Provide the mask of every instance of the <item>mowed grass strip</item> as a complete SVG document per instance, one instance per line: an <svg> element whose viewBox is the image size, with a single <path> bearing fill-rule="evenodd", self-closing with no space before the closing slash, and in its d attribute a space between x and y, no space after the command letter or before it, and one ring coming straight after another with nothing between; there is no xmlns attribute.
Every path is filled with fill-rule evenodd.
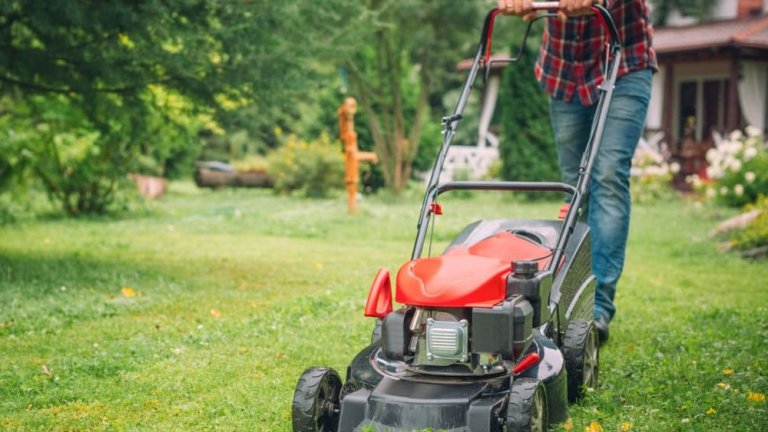
<svg viewBox="0 0 768 432"><path fill-rule="evenodd" d="M200 191L183 184L174 184L171 194L142 213L121 219L47 220L0 227L0 413L0 430L290 430L290 403L296 379L307 366L328 364L342 373L355 353L368 342L372 322L361 315L369 283L380 266L395 270L410 256L420 198L417 194L396 199L383 196L364 201L357 216L346 215L343 199L319 201L295 200L260 191ZM626 269L618 297L619 313L602 356L601 387L571 409L571 422L559 428L581 431L588 427L615 430L764 430L768 425L768 408L760 396L768 393L765 355L768 344L768 265L717 252L707 233L717 223L712 211L679 201L635 208ZM556 215L559 203L515 204L492 196L445 200L433 250L438 252L466 223L478 218Z"/></svg>

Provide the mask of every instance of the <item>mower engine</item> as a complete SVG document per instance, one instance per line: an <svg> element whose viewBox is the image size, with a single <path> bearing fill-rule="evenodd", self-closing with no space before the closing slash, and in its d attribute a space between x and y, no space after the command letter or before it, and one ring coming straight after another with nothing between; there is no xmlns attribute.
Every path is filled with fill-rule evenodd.
<svg viewBox="0 0 768 432"><path fill-rule="evenodd" d="M508 276L505 291L510 294L492 307L439 307L407 306L387 314L382 320L381 344L382 352L388 360L402 361L415 372L442 376L481 375L497 374L511 370L510 366L530 350L532 339L532 330L550 317L546 305L552 278L536 275L538 265L534 262L520 262L515 264L518 270Z"/></svg>

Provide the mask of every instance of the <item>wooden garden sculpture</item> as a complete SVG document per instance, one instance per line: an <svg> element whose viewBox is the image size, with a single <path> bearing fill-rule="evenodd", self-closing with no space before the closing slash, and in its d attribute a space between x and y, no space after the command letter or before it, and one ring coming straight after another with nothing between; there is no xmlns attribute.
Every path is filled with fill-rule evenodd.
<svg viewBox="0 0 768 432"><path fill-rule="evenodd" d="M354 116L356 112L357 106L356 100L351 97L347 97L338 110L340 138L344 145L345 155L345 182L347 186L348 204L348 211L353 214L356 210L357 194L357 189L359 181L359 161L367 161L373 163L377 163L378 159L376 153L370 152L358 151L357 139L357 135L354 129Z"/></svg>

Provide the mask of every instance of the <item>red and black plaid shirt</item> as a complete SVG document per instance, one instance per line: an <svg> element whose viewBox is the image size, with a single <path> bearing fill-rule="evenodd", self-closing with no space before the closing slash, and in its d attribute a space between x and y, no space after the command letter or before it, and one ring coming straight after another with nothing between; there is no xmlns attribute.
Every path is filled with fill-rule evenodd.
<svg viewBox="0 0 768 432"><path fill-rule="evenodd" d="M576 94L583 105L588 106L598 102L599 86L604 80L603 74L606 52L606 36L596 16L571 17L564 22L556 18L548 18L548 24L544 31L540 53L535 69L535 75L547 93L558 99L570 101ZM617 26L622 42L622 60L618 73L619 77L629 72L650 68L657 69L656 55L652 47L652 28L648 6L644 0L607 0L606 4Z"/></svg>

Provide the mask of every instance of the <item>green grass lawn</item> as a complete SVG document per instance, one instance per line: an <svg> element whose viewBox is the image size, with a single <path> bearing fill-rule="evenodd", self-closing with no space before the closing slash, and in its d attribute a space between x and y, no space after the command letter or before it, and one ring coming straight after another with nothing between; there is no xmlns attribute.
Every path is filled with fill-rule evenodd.
<svg viewBox="0 0 768 432"><path fill-rule="evenodd" d="M187 184L174 184L170 194L140 214L119 219L65 220L49 219L0 227L0 430L290 430L290 401L298 375L309 365L330 365L340 371L369 338L372 322L361 314L370 281L381 265L394 270L410 256L420 196L395 199L376 197L362 203L359 215L346 215L343 199L320 201L293 200L262 191L198 191ZM606 431L768 430L768 403L760 397L768 392L768 264L718 252L707 234L718 221L716 209L698 209L691 203L675 201L635 208L627 264L618 295L619 312L611 330L611 340L602 350L601 386L570 410L571 421L560 429L579 431L599 425ZM446 201L436 234L436 252L467 222L476 218L556 215L557 203L516 205L493 196Z"/></svg>

